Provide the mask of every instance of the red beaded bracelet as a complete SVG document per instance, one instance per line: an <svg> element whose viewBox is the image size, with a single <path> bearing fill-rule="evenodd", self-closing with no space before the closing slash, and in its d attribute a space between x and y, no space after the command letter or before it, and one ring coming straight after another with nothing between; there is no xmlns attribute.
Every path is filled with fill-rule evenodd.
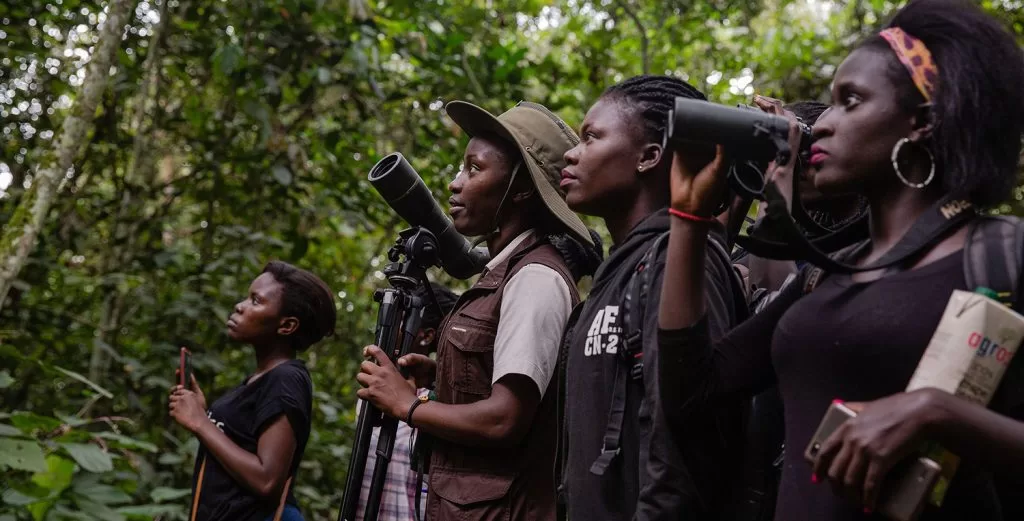
<svg viewBox="0 0 1024 521"><path fill-rule="evenodd" d="M684 219L696 222L709 223L715 220L713 217L703 217L687 213L673 208L669 208L669 213L674 216Z"/></svg>

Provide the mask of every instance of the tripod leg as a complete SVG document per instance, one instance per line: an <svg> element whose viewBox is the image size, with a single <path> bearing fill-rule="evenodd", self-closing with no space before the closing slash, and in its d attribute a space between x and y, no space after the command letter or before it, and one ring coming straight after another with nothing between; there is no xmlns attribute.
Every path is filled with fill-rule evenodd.
<svg viewBox="0 0 1024 521"><path fill-rule="evenodd" d="M351 458L349 464L339 521L355 521L358 508L358 502L364 474L372 437L372 429L382 416L381 412L373 405L363 401L359 413ZM380 293L376 337L377 345L385 349L394 344L399 317L404 305L402 296L396 290L390 289Z"/></svg>
<svg viewBox="0 0 1024 521"><path fill-rule="evenodd" d="M379 432L378 442L376 448L376 460L370 489L363 519L365 521L376 521L378 517L388 468L392 457L397 430L398 420L389 417L385 417Z"/></svg>
<svg viewBox="0 0 1024 521"><path fill-rule="evenodd" d="M376 449L376 461L363 521L376 521L379 513L380 504L388 468L391 460L394 447L398 423L397 419L385 416L381 426ZM422 319L422 299L409 295L404 295L403 303L406 309L403 322L401 345L394 360L410 352ZM403 376L407 376L406 371L402 370ZM389 356L394 355L389 352Z"/></svg>
<svg viewBox="0 0 1024 521"><path fill-rule="evenodd" d="M362 481L369 453L373 427L380 415L379 411L371 404L363 401L359 413L351 458L349 464L342 506L339 516L339 521L355 521Z"/></svg>

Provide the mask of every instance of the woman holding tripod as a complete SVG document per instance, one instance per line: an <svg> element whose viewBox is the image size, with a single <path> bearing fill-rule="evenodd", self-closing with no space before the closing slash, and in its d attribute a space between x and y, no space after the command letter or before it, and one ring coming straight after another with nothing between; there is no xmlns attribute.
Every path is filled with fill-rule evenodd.
<svg viewBox="0 0 1024 521"><path fill-rule="evenodd" d="M464 235L484 237L491 259L477 282L462 295L440 330L437 363L422 355L408 355L398 360L415 377L417 387L435 386L437 400L421 400L382 351L377 346L368 346L365 353L377 362L364 362L357 378L363 388L357 394L390 415L434 437L426 512L430 521L509 519L551 520L555 519L555 489L551 472L554 460L555 396L551 385L558 355L559 340L572 309L579 299L575 284L578 277L593 270L601 256L593 251L594 240L580 219L568 209L558 188L564 153L579 142L574 132L556 115L541 105L524 101L497 117L467 102L455 101L446 106L447 113L471 138L465 151L463 168L451 185L451 215L456 229ZM565 235L591 249L580 264L563 256L549 237Z"/></svg>

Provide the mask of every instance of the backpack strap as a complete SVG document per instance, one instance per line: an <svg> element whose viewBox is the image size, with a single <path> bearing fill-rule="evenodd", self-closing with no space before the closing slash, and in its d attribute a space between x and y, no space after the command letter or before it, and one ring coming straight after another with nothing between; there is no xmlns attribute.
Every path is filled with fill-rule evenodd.
<svg viewBox="0 0 1024 521"><path fill-rule="evenodd" d="M629 381L641 382L643 377L642 351L643 347L643 325L648 294L650 288L651 268L656 261L661 248L670 233L665 232L656 239L645 253L634 269L626 288L621 314L623 326L621 337L622 343L618 346L617 355L621 363L617 364L613 385L613 391L607 425L604 433L602 451L590 468L591 473L602 476L619 453L627 400Z"/></svg>
<svg viewBox="0 0 1024 521"><path fill-rule="evenodd" d="M743 277L736 267L732 263L731 256L725 247L715 235L709 234L707 241L709 246L708 251L716 255L728 273L730 289L733 296L733 302L735 318L737 324L749 317L748 293L746 290L747 285L744 281Z"/></svg>
<svg viewBox="0 0 1024 521"><path fill-rule="evenodd" d="M1000 301L1016 309L1018 308L1021 274L1024 269L1024 221L1016 217L998 216L983 216L970 223L964 249L964 274L968 289L986 287L995 291Z"/></svg>

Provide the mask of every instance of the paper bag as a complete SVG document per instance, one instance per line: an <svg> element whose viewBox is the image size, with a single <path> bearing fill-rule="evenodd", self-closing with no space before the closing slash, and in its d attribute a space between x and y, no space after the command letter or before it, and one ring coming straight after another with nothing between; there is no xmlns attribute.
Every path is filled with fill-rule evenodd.
<svg viewBox="0 0 1024 521"><path fill-rule="evenodd" d="M998 387L1001 379L1024 337L1024 317L1000 303L981 294L955 290L952 295L936 330L906 390L911 391L928 387L938 388L982 406L987 406ZM926 455L941 465L943 472L931 495L930 502L939 507L959 462L959 458L935 443L929 443L925 451Z"/></svg>

